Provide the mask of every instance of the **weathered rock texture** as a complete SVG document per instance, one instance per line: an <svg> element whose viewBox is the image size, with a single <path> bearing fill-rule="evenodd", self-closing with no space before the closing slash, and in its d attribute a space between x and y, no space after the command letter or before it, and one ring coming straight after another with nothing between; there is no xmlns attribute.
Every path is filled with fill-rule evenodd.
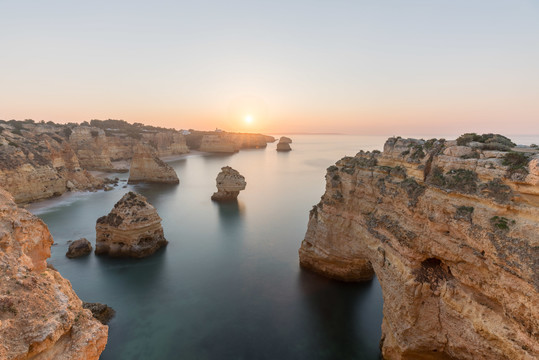
<svg viewBox="0 0 539 360"><path fill-rule="evenodd" d="M277 145L276 150L279 151L291 151L291 148L289 144L293 142L292 141L290 138L286 137L282 136L284 137L281 137Z"/></svg>
<svg viewBox="0 0 539 360"><path fill-rule="evenodd" d="M239 133L221 132L197 131L193 131L185 138L190 149L198 150L208 152L234 153L241 149L252 148L265 148L269 142L274 142L275 138L274 137L261 134Z"/></svg>
<svg viewBox="0 0 539 360"><path fill-rule="evenodd" d="M66 253L66 257L71 258L75 258L88 255L92 252L92 247L90 242L85 238L81 238L81 239L76 240L71 243L68 248L68 250Z"/></svg>
<svg viewBox="0 0 539 360"><path fill-rule="evenodd" d="M141 195L133 192L129 192L122 197L115 205L109 214L98 219L96 225L96 248L95 252L97 255L104 254L116 257L131 257L140 258L148 256L152 254L160 248L167 245L168 243L164 236L161 220L155 208Z"/></svg>
<svg viewBox="0 0 539 360"><path fill-rule="evenodd" d="M131 163L128 184L143 182L160 183L179 184L179 179L174 169L160 159L154 149L149 146L143 145L139 145L136 149Z"/></svg>
<svg viewBox="0 0 539 360"><path fill-rule="evenodd" d="M107 342L108 328L93 318L91 312L82 308L82 303L71 287L70 283L55 270L47 267L46 260L50 255L50 247L53 241L46 225L40 220L25 210L18 208L10 194L0 188L0 359L79 360L98 359Z"/></svg>
<svg viewBox="0 0 539 360"><path fill-rule="evenodd" d="M326 191L321 200L310 212L308 229L299 251L300 263L303 267L332 278L348 281L369 280L375 272L382 287L384 302L381 348L385 359L539 359L539 275L539 182L537 164L538 154L528 149L526 153L503 152L487 150L493 146L458 145L455 141L390 138L385 144L383 152L359 153L354 157L345 157L329 168L326 175Z"/></svg>
<svg viewBox="0 0 539 360"><path fill-rule="evenodd" d="M106 326L115 315L115 310L105 304L97 303L93 303L83 302L83 308L87 309L91 311L93 317Z"/></svg>
<svg viewBox="0 0 539 360"><path fill-rule="evenodd" d="M233 153L238 152L240 148L237 143L232 141L228 135L224 134L210 134L202 136L201 144L199 150L204 152L227 153Z"/></svg>
<svg viewBox="0 0 539 360"><path fill-rule="evenodd" d="M212 195L211 199L215 201L231 201L236 200L238 196L240 191L245 189L246 185L245 178L236 170L228 166L222 168L216 179L216 184L218 191Z"/></svg>
<svg viewBox="0 0 539 360"><path fill-rule="evenodd" d="M64 133L60 130L49 129L33 125L24 125L20 129L8 124L3 124L0 128L0 185L14 196L16 203L23 203L60 195L67 191L94 189L104 186L102 180L96 178L82 168L75 153L67 141Z"/></svg>

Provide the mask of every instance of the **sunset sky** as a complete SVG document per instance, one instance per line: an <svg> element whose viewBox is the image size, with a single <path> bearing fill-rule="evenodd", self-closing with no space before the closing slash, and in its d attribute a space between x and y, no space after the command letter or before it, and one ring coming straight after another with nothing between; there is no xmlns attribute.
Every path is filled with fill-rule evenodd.
<svg viewBox="0 0 539 360"><path fill-rule="evenodd" d="M276 132L327 132L388 135L397 134L457 134L470 131L515 134L539 134L539 0L358 1L335 0L119 1L56 1L0 0L0 119L28 119L63 122L110 118L168 127L212 130L216 127L231 131Z"/></svg>

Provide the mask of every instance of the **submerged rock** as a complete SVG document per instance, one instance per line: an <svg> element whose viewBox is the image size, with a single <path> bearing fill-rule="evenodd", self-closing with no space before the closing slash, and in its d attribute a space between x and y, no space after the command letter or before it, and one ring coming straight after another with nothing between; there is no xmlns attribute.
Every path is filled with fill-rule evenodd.
<svg viewBox="0 0 539 360"><path fill-rule="evenodd" d="M69 246L68 250L66 253L66 257L71 258L75 258L83 256L90 254L92 250L92 246L90 242L85 238L82 238L72 242Z"/></svg>
<svg viewBox="0 0 539 360"><path fill-rule="evenodd" d="M539 152L529 149L522 153L504 152L502 156L490 157L491 146L471 150L455 141L402 139L389 138L382 152L360 152L354 157L345 157L327 169L325 193L320 202L310 212L308 228L299 252L300 266L328 277L346 281L369 280L376 274L383 292L382 355L386 359L539 359L539 322L538 236L539 232L539 181L533 176ZM525 179L513 180L515 171L528 175Z"/></svg>
<svg viewBox="0 0 539 360"><path fill-rule="evenodd" d="M156 152L150 146L144 145L139 145L136 149L131 162L130 173L128 183L130 184L143 182L156 183L161 183L178 184L179 180L177 175L173 168L164 162L158 157Z"/></svg>
<svg viewBox="0 0 539 360"><path fill-rule="evenodd" d="M155 208L147 202L146 198L139 194L132 192L127 192L115 205L109 214L98 219L96 225L96 246L95 253L98 255L105 254L115 257L131 257L140 258L148 256L152 254L160 248L167 245L168 243L164 236L161 220Z"/></svg>
<svg viewBox="0 0 539 360"><path fill-rule="evenodd" d="M82 303L72 288L70 282L62 277L46 260L50 255L50 247L53 242L52 237L46 225L39 219L27 211L16 206L12 196L0 188L0 359L25 360L29 359L50 360L97 360L107 344L108 328L93 318L90 312L82 307Z"/></svg>
<svg viewBox="0 0 539 360"><path fill-rule="evenodd" d="M278 144L277 145L276 150L279 151L291 151L291 148L289 144L293 142L292 141L290 138L286 137L282 136L284 137L281 137Z"/></svg>
<svg viewBox="0 0 539 360"><path fill-rule="evenodd" d="M97 303L93 303L83 302L83 308L91 311L93 317L99 321L104 325L108 325L108 324L115 314L115 310L105 304Z"/></svg>
<svg viewBox="0 0 539 360"><path fill-rule="evenodd" d="M240 191L245 189L246 185L245 178L236 170L228 166L222 168L216 179L216 184L218 191L212 195L211 199L215 201L227 201L236 200L238 196Z"/></svg>

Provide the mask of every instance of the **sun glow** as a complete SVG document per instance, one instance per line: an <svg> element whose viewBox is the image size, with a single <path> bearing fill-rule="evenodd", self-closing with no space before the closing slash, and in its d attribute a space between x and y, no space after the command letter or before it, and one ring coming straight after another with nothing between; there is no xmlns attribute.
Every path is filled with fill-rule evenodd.
<svg viewBox="0 0 539 360"><path fill-rule="evenodd" d="M250 124L253 122L253 118L252 115L248 114L250 115L246 115L244 119L245 123Z"/></svg>

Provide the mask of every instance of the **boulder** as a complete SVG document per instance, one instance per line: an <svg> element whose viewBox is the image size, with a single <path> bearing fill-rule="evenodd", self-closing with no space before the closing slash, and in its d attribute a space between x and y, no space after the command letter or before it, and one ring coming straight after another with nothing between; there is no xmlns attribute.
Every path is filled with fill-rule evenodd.
<svg viewBox="0 0 539 360"><path fill-rule="evenodd" d="M212 195L211 199L215 201L231 201L236 200L238 196L240 191L245 189L246 185L245 178L236 170L228 166L222 168L216 179L216 184L218 191Z"/></svg>
<svg viewBox="0 0 539 360"><path fill-rule="evenodd" d="M92 246L90 242L85 238L82 238L72 242L69 246L68 250L66 254L66 257L71 258L75 258L88 255L90 254L92 250Z"/></svg>
<svg viewBox="0 0 539 360"><path fill-rule="evenodd" d="M106 254L115 257L128 257L141 258L146 257L152 254L160 248L167 245L168 241L165 239L160 217L154 207L147 202L146 198L139 194L132 192L127 192L114 206L114 207L108 215L100 217L96 223L96 247L95 251L96 255Z"/></svg>

